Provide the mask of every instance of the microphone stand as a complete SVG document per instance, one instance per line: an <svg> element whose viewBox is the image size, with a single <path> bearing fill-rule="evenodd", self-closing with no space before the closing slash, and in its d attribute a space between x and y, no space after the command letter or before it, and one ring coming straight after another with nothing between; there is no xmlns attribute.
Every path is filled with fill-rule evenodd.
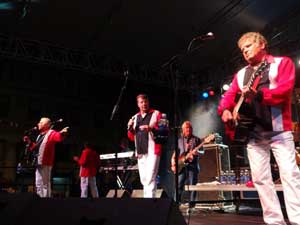
<svg viewBox="0 0 300 225"><path fill-rule="evenodd" d="M172 84L174 95L173 99L174 113L174 128L169 130L174 130L174 138L175 164L175 189L174 198L176 203L179 203L178 186L178 160L179 156L178 141L178 128L179 128L177 124L178 122L177 110L178 94L178 77L176 71L174 71L174 67L177 62L185 56L186 55L181 54L177 54L172 57L165 63L160 67L162 68L169 67L170 75L171 73Z"/></svg>
<svg viewBox="0 0 300 225"><path fill-rule="evenodd" d="M123 85L120 91L120 93L116 103L111 114L110 120L113 121L113 119L116 113L119 108L120 103L125 89L126 89L126 87L128 79L128 70L127 70L125 71L124 72L125 80ZM118 182L118 164L118 157L117 152L118 154L118 148L115 148L115 161L114 165L115 179L115 192L114 197L117 198Z"/></svg>
<svg viewBox="0 0 300 225"><path fill-rule="evenodd" d="M179 156L178 141L178 134L180 129L178 125L177 107L178 99L178 77L176 73L174 73L174 71L173 64L170 64L170 69L171 77L173 77L174 98L173 100L174 102L174 120L174 136L175 142L174 146L175 152L175 192L175 199L176 203L179 203L180 199L179 200L178 187L178 160ZM174 78L175 76L175 80Z"/></svg>
<svg viewBox="0 0 300 225"><path fill-rule="evenodd" d="M174 66L179 62L194 52L201 48L202 45L194 48L192 48L192 43L193 45L194 41L198 40L197 38L193 38L189 43L187 50L185 51L181 54L177 54L173 56L165 63L161 66L162 69L167 67L168 66L170 71L172 82L173 80L173 86L174 96L173 100L174 108L174 129L173 127L174 133L174 138L175 144L174 142L175 158L175 193L174 197L176 202L178 205L180 201L179 197L178 182L178 160L179 156L178 141L178 135L180 128L178 125L178 117L177 113L178 101L178 84L179 82L177 72L178 74L178 69L174 70ZM207 39L199 39L203 41Z"/></svg>

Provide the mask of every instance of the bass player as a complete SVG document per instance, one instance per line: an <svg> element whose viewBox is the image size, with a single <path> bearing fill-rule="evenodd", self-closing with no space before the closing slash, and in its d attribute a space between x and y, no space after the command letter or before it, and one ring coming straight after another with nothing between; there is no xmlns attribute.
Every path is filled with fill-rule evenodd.
<svg viewBox="0 0 300 225"><path fill-rule="evenodd" d="M202 140L198 137L193 134L193 129L191 121L184 121L182 125L182 133L178 140L178 148L179 152L178 163L178 198L181 203L182 201L182 196L184 189L184 184L192 185L196 185L198 181L198 175L200 170L199 161L199 155L198 151L192 151L198 146L205 142L205 139ZM196 191L189 192L190 198L189 207L192 208L195 206L196 195ZM176 173L175 151L171 159L171 168L174 173Z"/></svg>

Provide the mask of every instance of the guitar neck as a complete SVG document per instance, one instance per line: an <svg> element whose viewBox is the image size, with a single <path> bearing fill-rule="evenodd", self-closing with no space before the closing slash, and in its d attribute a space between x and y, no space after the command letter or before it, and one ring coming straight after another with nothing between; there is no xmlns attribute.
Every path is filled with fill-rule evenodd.
<svg viewBox="0 0 300 225"><path fill-rule="evenodd" d="M265 61L263 61L257 69L256 71L252 73L248 82L246 86L249 88L251 88L256 89L259 82L260 81L262 72L267 69L268 63ZM234 108L233 113L234 111L236 115L237 114L244 100L244 96L242 93L235 107Z"/></svg>
<svg viewBox="0 0 300 225"><path fill-rule="evenodd" d="M234 113L237 114L244 100L244 95L242 94L239 99L236 105L233 110Z"/></svg>
<svg viewBox="0 0 300 225"><path fill-rule="evenodd" d="M205 143L204 140L203 142L194 148L191 152L195 152L199 150Z"/></svg>

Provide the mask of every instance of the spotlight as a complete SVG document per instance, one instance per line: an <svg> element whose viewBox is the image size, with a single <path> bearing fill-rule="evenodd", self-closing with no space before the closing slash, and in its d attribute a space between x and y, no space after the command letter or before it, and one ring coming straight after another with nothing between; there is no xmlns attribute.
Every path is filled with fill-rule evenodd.
<svg viewBox="0 0 300 225"><path fill-rule="evenodd" d="M208 92L204 92L203 91L202 96L204 99L208 98L209 95Z"/></svg>
<svg viewBox="0 0 300 225"><path fill-rule="evenodd" d="M11 2L1 2L0 5L0 11L10 10L14 9L14 4Z"/></svg>
<svg viewBox="0 0 300 225"><path fill-rule="evenodd" d="M229 89L230 85L228 84L224 84L222 88L223 88L224 91L227 91Z"/></svg>
<svg viewBox="0 0 300 225"><path fill-rule="evenodd" d="M209 93L210 96L214 96L215 94L216 93L212 90L210 90Z"/></svg>

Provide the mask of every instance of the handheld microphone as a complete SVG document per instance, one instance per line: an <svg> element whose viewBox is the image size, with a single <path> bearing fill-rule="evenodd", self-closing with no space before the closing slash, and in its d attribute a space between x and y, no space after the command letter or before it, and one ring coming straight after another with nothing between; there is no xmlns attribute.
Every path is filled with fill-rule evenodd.
<svg viewBox="0 0 300 225"><path fill-rule="evenodd" d="M127 130L130 130L132 127L133 126L127 125ZM131 120L135 120L135 116L134 115L131 119Z"/></svg>

